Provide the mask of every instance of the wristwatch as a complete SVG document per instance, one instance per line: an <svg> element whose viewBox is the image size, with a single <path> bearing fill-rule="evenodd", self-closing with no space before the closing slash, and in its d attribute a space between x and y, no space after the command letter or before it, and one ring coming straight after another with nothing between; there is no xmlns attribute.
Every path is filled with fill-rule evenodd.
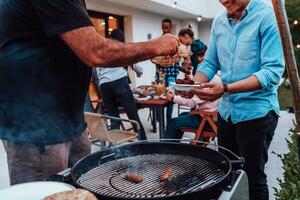
<svg viewBox="0 0 300 200"><path fill-rule="evenodd" d="M227 84L223 84L224 91L223 95L229 95L229 91L228 86Z"/></svg>

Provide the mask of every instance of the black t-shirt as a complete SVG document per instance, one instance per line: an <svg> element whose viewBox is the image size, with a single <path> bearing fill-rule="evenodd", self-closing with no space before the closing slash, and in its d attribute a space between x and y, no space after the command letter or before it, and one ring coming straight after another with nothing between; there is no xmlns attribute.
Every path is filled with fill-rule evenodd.
<svg viewBox="0 0 300 200"><path fill-rule="evenodd" d="M81 135L86 127L83 114L83 108L91 73L91 71L72 51L57 34L82 27L92 25L86 11L84 1L80 0L0 0L0 138L12 142L24 144L43 145L54 144L69 141Z"/></svg>

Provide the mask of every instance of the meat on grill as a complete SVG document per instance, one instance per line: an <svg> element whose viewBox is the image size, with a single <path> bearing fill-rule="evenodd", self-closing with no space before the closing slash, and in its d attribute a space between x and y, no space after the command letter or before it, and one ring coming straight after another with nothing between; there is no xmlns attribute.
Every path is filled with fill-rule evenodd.
<svg viewBox="0 0 300 200"><path fill-rule="evenodd" d="M128 172L125 177L125 179L129 181L137 184L143 182L144 178L143 180L143 177L142 177L130 172Z"/></svg>
<svg viewBox="0 0 300 200"><path fill-rule="evenodd" d="M160 182L164 182L169 181L172 177L172 168L167 168L169 169L166 169L160 177L159 180Z"/></svg>

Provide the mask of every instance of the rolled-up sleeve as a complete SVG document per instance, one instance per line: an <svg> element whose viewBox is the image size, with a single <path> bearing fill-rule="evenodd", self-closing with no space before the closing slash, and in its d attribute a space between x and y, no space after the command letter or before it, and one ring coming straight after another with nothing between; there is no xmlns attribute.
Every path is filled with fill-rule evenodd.
<svg viewBox="0 0 300 200"><path fill-rule="evenodd" d="M197 72L199 72L203 74L208 77L208 81L210 81L212 80L214 76L220 68L220 66L217 52L217 48L215 32L214 33L215 25L215 21L214 21L211 32L210 37L209 46L205 54L205 55L204 59L202 63L198 65Z"/></svg>
<svg viewBox="0 0 300 200"><path fill-rule="evenodd" d="M256 76L261 85L262 90L278 86L283 73L285 64L282 44L274 13L273 12L266 16L266 17L261 25L260 33L261 37L261 69L257 72L252 75Z"/></svg>

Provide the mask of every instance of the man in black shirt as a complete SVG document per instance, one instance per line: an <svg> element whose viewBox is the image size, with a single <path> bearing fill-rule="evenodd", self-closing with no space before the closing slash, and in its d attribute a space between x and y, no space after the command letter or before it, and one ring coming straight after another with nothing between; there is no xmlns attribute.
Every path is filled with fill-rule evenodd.
<svg viewBox="0 0 300 200"><path fill-rule="evenodd" d="M100 66L116 66L127 65L161 55L175 54L179 42L174 36L168 35L143 43L122 43L108 40L99 36L90 21L83 0L0 0L0 131L0 135L7 153L10 178L12 184L43 179L62 170L67 167L69 154L73 154L72 148L76 150L77 158L73 162L90 151L90 147L85 134L86 125L84 121L83 108L91 73L91 67ZM74 148L79 143L82 149Z"/></svg>

